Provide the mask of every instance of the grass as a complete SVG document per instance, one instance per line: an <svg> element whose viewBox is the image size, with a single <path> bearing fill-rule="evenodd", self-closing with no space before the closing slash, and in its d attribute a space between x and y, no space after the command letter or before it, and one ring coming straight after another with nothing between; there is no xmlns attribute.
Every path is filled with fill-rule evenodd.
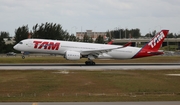
<svg viewBox="0 0 180 105"><path fill-rule="evenodd" d="M66 71L67 73L65 74L61 71L50 70L48 71L37 71L33 70L25 71L14 70L10 71L2 70L0 73L0 101L3 102L55 102L85 102L83 101L90 102L99 102L103 101L107 102L112 101L180 101L180 83L179 81L180 77L167 76L166 74L180 74L179 70L136 70L120 71L116 70L112 71Z"/></svg>
<svg viewBox="0 0 180 105"><path fill-rule="evenodd" d="M99 102L106 101L104 102L115 101L180 101L180 83L179 81L180 77L176 76L168 76L165 74L180 74L180 70L127 70L120 71L116 70L110 71L100 71L96 70L90 71L62 71L50 70L46 71L42 70L30 70L26 71L20 70L0 70L0 102L86 102ZM83 63L88 59L82 59L78 61L70 61L58 56L56 57L52 56L40 57L26 57L26 59L22 59L18 56L16 57L0 57L0 63ZM180 56L157 56L155 57L150 57L137 59L123 60L98 60L100 59L93 60L97 63L180 63Z"/></svg>

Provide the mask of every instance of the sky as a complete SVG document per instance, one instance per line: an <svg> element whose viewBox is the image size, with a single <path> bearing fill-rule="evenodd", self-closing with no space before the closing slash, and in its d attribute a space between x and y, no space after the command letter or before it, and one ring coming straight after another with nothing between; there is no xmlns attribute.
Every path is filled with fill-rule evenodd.
<svg viewBox="0 0 180 105"><path fill-rule="evenodd" d="M15 29L24 25L28 25L30 31L35 24L41 24L46 22L59 24L62 26L63 30L67 30L70 34L75 34L75 32L79 32L88 30L92 30L96 32L105 32L109 30L124 29L134 29L139 28L142 35L144 35L155 30L159 31L162 29L169 29L171 33L176 33L180 34L180 0L0 0L0 31L10 32L10 36L14 36L15 32Z"/></svg>

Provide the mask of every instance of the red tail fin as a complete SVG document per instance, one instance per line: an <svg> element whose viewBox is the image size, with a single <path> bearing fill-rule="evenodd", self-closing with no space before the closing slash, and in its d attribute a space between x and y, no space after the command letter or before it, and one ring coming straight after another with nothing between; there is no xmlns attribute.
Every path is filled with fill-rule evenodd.
<svg viewBox="0 0 180 105"><path fill-rule="evenodd" d="M158 35L156 35L152 38L150 42L145 45L133 58L137 58L142 57L150 56L163 54L163 52L158 52L158 51L162 44L169 31L170 30L162 30L158 33L156 34Z"/></svg>
<svg viewBox="0 0 180 105"><path fill-rule="evenodd" d="M169 31L170 30L162 30L158 33L156 33L158 34L153 37L155 38L152 38L150 42L143 47L143 49L148 49L152 51L153 50L154 51L158 51L162 44Z"/></svg>

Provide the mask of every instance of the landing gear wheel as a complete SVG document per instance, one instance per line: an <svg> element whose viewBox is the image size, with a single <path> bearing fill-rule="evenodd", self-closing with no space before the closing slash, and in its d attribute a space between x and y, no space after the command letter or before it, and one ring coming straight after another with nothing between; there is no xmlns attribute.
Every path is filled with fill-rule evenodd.
<svg viewBox="0 0 180 105"><path fill-rule="evenodd" d="M22 56L22 59L25 59L25 56Z"/></svg>
<svg viewBox="0 0 180 105"><path fill-rule="evenodd" d="M88 65L95 65L95 62L88 60L90 61L86 61L85 64Z"/></svg>
<svg viewBox="0 0 180 105"><path fill-rule="evenodd" d="M89 64L87 60L85 63L87 66Z"/></svg>

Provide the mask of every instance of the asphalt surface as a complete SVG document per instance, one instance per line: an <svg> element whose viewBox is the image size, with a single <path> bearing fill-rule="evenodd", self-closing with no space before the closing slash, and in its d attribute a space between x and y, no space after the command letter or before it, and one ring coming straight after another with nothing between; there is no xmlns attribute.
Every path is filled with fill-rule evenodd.
<svg viewBox="0 0 180 105"><path fill-rule="evenodd" d="M82 63L76 64L60 63L62 64L52 63L33 63L35 64L29 63L25 63L21 64L0 64L0 70L161 70L176 69L180 69L180 63L127 63L119 63L121 64L115 63L111 64L107 63L103 63L94 65L86 65Z"/></svg>

